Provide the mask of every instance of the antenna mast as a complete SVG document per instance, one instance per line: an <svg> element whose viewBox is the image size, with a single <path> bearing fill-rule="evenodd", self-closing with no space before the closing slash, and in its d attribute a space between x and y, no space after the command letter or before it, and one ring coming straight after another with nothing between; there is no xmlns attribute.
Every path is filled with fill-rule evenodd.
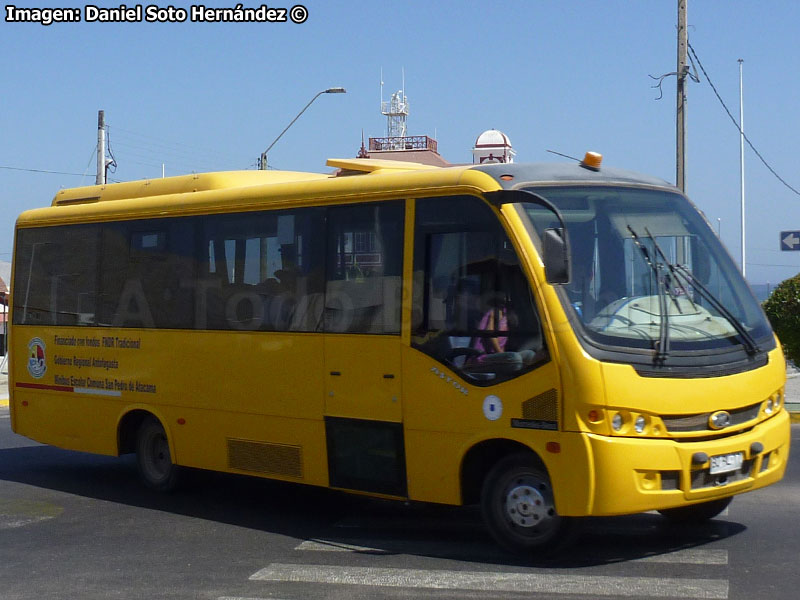
<svg viewBox="0 0 800 600"><path fill-rule="evenodd" d="M405 138L407 130L406 122L409 112L409 107L404 88L404 70L403 72L403 88L397 92L393 93L389 102L385 102L381 99L381 113L387 117L387 138L389 138L391 147L385 149L403 149L402 145L402 140L397 138Z"/></svg>

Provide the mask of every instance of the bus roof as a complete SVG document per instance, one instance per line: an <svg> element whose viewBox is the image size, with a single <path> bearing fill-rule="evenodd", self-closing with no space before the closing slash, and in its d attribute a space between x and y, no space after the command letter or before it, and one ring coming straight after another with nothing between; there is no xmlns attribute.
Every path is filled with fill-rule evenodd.
<svg viewBox="0 0 800 600"><path fill-rule="evenodd" d="M489 175L494 179L505 189L517 187L520 183L545 184L558 184L573 183L582 185L594 183L602 184L639 185L674 188L674 186L666 181L655 177L621 169L601 167L597 170L585 167L577 163L525 163L477 165L473 168Z"/></svg>
<svg viewBox="0 0 800 600"><path fill-rule="evenodd" d="M426 189L444 189L471 188L478 192L529 185L600 184L641 185L675 189L672 185L661 179L624 170L603 167L598 170L587 169L578 163L507 163L483 165L458 165L439 167L417 163L390 160L347 158L332 158L326 163L337 170L326 174L290 171L237 171L202 173L155 179L64 189L57 193L50 208L33 209L22 214L17 222L21 225L47 224L62 220L103 219L113 215L117 218L139 218L156 213L167 215L179 212L218 212L237 209L250 210L257 206L285 204L316 197L321 201L371 193L384 197L398 194L418 195Z"/></svg>

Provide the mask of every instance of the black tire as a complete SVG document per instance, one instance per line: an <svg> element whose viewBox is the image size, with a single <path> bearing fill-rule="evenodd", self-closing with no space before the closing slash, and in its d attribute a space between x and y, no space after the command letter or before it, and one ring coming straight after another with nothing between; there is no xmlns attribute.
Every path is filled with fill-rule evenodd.
<svg viewBox="0 0 800 600"><path fill-rule="evenodd" d="M159 491L165 492L173 490L178 486L180 468L172 462L168 439L162 425L156 418L151 416L144 419L139 428L136 440L136 448L137 462L140 478L147 487Z"/></svg>
<svg viewBox="0 0 800 600"><path fill-rule="evenodd" d="M707 521L715 517L725 510L731 502L734 497L729 497L681 507L666 509L658 511L665 517L675 523L697 524Z"/></svg>
<svg viewBox="0 0 800 600"><path fill-rule="evenodd" d="M576 520L562 517L556 512L553 491L548 475L529 454L515 454L502 459L493 467L484 481L481 498L483 518L492 537L505 549L514 552L550 554L563 548L570 542L575 531Z"/></svg>

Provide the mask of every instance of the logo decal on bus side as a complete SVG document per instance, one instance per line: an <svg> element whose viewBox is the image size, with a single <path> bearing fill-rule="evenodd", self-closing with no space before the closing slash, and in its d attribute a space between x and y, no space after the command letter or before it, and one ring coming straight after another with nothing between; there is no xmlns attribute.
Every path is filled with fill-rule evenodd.
<svg viewBox="0 0 800 600"><path fill-rule="evenodd" d="M45 345L43 341L40 338L36 337L31 339L28 345L29 351L27 369L31 376L37 379L41 378L44 374L46 370Z"/></svg>
<svg viewBox="0 0 800 600"><path fill-rule="evenodd" d="M452 385L456 389L464 395L468 395L468 390L462 386L455 380L439 369L435 367L431 367L430 371L443 380Z"/></svg>
<svg viewBox="0 0 800 600"><path fill-rule="evenodd" d="M491 421L496 421L501 417L503 410L503 405L501 399L495 395L489 395L484 400L483 407L483 411L486 418Z"/></svg>

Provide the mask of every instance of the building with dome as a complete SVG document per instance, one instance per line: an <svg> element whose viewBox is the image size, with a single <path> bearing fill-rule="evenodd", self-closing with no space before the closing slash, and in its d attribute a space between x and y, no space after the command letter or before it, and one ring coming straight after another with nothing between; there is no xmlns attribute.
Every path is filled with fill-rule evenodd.
<svg viewBox="0 0 800 600"><path fill-rule="evenodd" d="M490 129L480 134L476 140L473 150L473 164L504 163L513 163L516 153L513 149L509 138L501 131L494 129Z"/></svg>

